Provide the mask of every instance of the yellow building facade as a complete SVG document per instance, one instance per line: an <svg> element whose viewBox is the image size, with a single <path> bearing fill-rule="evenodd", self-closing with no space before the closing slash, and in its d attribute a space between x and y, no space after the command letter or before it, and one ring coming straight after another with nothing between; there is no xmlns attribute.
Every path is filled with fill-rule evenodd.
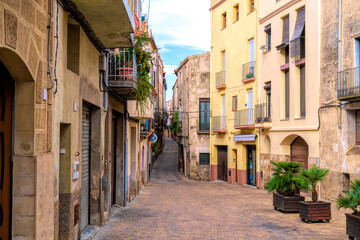
<svg viewBox="0 0 360 240"><path fill-rule="evenodd" d="M259 132L255 127L255 107L259 102L259 89L258 52L258 1L251 0L247 1L231 0L211 0L211 25L212 29L211 44L211 135L210 147L211 155L210 161L211 167L210 180L222 180L230 183L247 184L259 187L261 182L260 165Z"/></svg>
<svg viewBox="0 0 360 240"><path fill-rule="evenodd" d="M263 121L255 125L261 132L261 159L262 165L261 170L264 182L270 180L271 161L296 161L304 163L304 168L314 165L320 165L319 154L319 142L318 121L320 74L320 28L321 24L320 1L292 0L283 0L279 1L261 1L259 8L259 63L260 69L259 76L260 80L259 87L261 110Z"/></svg>

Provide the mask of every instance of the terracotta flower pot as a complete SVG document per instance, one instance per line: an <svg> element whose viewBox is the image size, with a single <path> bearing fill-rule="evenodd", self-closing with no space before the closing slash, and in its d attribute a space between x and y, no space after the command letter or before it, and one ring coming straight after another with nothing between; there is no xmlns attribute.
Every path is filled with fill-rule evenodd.
<svg viewBox="0 0 360 240"><path fill-rule="evenodd" d="M124 79L131 80L133 77L133 68L131 67L122 67L118 69L119 71L120 76L123 76Z"/></svg>
<svg viewBox="0 0 360 240"><path fill-rule="evenodd" d="M301 201L300 200L299 205L300 218L304 221L308 223L310 223L314 221L324 221L322 220L329 222L331 218L331 203L329 202L309 202Z"/></svg>
<svg viewBox="0 0 360 240"><path fill-rule="evenodd" d="M299 201L304 201L305 199L305 197L299 195L291 196L285 196L274 192L273 195L273 205L275 210L279 210L283 212L288 213L292 212L294 213L299 212Z"/></svg>

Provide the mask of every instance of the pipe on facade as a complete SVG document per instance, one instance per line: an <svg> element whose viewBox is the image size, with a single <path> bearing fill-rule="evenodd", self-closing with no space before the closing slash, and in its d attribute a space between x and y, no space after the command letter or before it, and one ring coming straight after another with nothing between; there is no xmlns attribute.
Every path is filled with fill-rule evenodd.
<svg viewBox="0 0 360 240"><path fill-rule="evenodd" d="M186 177L186 169L187 169L185 153L185 136L184 138L185 134L184 127L182 127L182 131L183 153L184 169L184 174ZM182 112L184 112L185 99L184 96L185 96L184 91L185 93L184 84L184 76L185 72L183 68L182 77L182 85L183 85L182 89L183 95Z"/></svg>
<svg viewBox="0 0 360 240"><path fill-rule="evenodd" d="M126 206L127 202L127 166L127 161L128 153L127 149L128 141L128 118L127 105L127 101L125 104L125 109L124 113L125 119L125 135L124 152L124 206Z"/></svg>

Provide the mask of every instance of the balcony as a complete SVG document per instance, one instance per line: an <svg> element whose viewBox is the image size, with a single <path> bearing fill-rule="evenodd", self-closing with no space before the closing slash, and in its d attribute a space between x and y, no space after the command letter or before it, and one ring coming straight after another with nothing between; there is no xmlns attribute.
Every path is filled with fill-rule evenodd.
<svg viewBox="0 0 360 240"><path fill-rule="evenodd" d="M136 59L134 51L130 48L126 49L122 48L122 49L109 50L108 67L108 87L117 94L127 100L135 100L136 93L137 89L137 83L136 79L137 73Z"/></svg>
<svg viewBox="0 0 360 240"><path fill-rule="evenodd" d="M338 99L340 100L344 100L359 99L360 97L360 67L349 69L338 73Z"/></svg>
<svg viewBox="0 0 360 240"><path fill-rule="evenodd" d="M215 133L220 133L222 134L227 132L226 127L226 116L222 115L220 116L214 116L212 119L212 132Z"/></svg>
<svg viewBox="0 0 360 240"><path fill-rule="evenodd" d="M224 89L226 88L225 79L225 71L219 71L221 72L217 72L215 75L216 81L216 88L219 89Z"/></svg>
<svg viewBox="0 0 360 240"><path fill-rule="evenodd" d="M243 64L243 72L242 81L243 83L247 83L250 82L255 81L255 61L250 62L245 64Z"/></svg>
<svg viewBox="0 0 360 240"><path fill-rule="evenodd" d="M255 105L255 128L262 129L270 129L272 128L271 111L271 106L265 103L263 104L259 104Z"/></svg>
<svg viewBox="0 0 360 240"><path fill-rule="evenodd" d="M78 21L88 30L94 34L97 41L100 41L103 48L129 47L133 46L132 38L130 34L134 32L135 24L131 9L127 0L103 0L99 1L79 0L64 0L60 2L64 5L64 9L69 12Z"/></svg>
<svg viewBox="0 0 360 240"><path fill-rule="evenodd" d="M248 108L250 109L245 109L237 111L234 112L234 125L235 129L241 129L246 130L246 129L250 130L255 129L254 120L254 116L253 114L254 112L252 108Z"/></svg>

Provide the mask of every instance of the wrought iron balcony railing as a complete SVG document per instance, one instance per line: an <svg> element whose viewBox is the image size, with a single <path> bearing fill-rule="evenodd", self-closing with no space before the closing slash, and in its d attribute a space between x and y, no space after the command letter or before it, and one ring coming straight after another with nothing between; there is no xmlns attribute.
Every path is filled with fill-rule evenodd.
<svg viewBox="0 0 360 240"><path fill-rule="evenodd" d="M222 115L220 116L216 116L212 117L212 131L214 132L221 133L225 133L226 131L226 116Z"/></svg>
<svg viewBox="0 0 360 240"><path fill-rule="evenodd" d="M250 62L245 64L243 64L243 80L245 80L250 79L255 77L255 61Z"/></svg>
<svg viewBox="0 0 360 240"><path fill-rule="evenodd" d="M354 98L359 98L360 96L360 67L356 67L356 68L349 69L338 73L338 99L342 100Z"/></svg>
<svg viewBox="0 0 360 240"><path fill-rule="evenodd" d="M226 84L225 80L226 80L225 76L226 72L224 71L219 71L221 72L217 72L215 75L216 83L216 88L225 88L225 82Z"/></svg>
<svg viewBox="0 0 360 240"><path fill-rule="evenodd" d="M242 129L243 128L250 128L250 129L254 128L254 116L253 114L254 112L252 108L248 108L250 109L245 109L237 111L234 112L234 127Z"/></svg>
<svg viewBox="0 0 360 240"><path fill-rule="evenodd" d="M122 48L118 49L110 50L109 49L108 70L109 81L118 80L126 81L127 80L131 80L136 81L137 72L136 57L135 52L133 48Z"/></svg>
<svg viewBox="0 0 360 240"><path fill-rule="evenodd" d="M201 118L196 120L197 128L197 132L204 133L209 133L210 131L210 118Z"/></svg>
<svg viewBox="0 0 360 240"><path fill-rule="evenodd" d="M270 122L271 122L271 109L269 104L265 103L261 104L259 104L255 105L255 123Z"/></svg>

